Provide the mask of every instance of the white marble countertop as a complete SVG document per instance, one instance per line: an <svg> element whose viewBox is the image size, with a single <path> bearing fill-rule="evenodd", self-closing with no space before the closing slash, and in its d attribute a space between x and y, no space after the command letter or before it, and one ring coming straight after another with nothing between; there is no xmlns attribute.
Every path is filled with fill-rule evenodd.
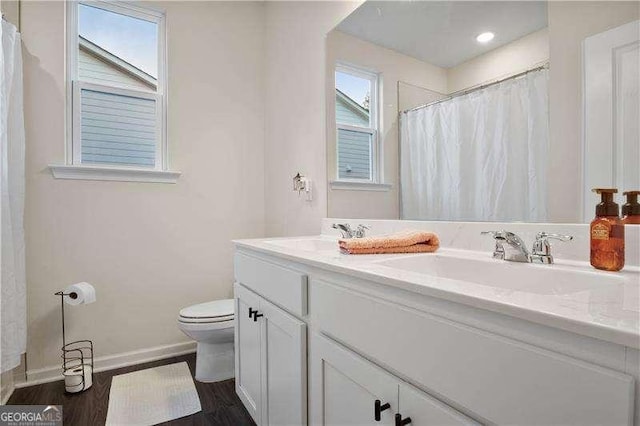
<svg viewBox="0 0 640 426"><path fill-rule="evenodd" d="M556 260L554 265L539 265L509 262L492 259L490 252L441 248L434 254L369 255L347 255L339 252L335 236L322 235L305 237L250 239L233 241L238 249L256 251L315 267L372 281L401 289L511 316L633 348L640 349L640 268L628 267L622 271L614 273L598 271L585 262ZM512 275L530 276L543 273L542 277L549 277L548 271L578 272L589 285L567 283L573 289L566 292L566 281L555 287L546 280L539 286L534 282L510 288L477 283L467 280L445 278L435 273L422 273L381 264L389 259L427 256L455 257L459 261L467 258L484 267L498 267ZM543 272L534 268L545 268Z"/></svg>

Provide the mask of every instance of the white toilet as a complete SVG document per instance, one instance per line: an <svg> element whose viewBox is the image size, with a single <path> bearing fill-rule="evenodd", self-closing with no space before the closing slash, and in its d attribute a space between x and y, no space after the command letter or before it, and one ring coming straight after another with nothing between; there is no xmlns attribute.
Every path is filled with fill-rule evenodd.
<svg viewBox="0 0 640 426"><path fill-rule="evenodd" d="M234 378L234 299L227 299L198 304L182 309L179 314L178 323L179 328L188 336L197 341L196 370L195 379L202 382L214 382Z"/></svg>

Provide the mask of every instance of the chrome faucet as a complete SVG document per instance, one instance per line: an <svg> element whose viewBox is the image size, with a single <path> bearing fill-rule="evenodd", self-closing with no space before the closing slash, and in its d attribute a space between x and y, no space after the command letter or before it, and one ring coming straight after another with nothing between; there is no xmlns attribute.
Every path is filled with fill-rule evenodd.
<svg viewBox="0 0 640 426"><path fill-rule="evenodd" d="M529 252L523 240L517 235L509 231L501 230L503 231L485 231L481 233L484 235L492 235L495 240L495 247L493 255L494 258L510 261L521 262L529 262Z"/></svg>
<svg viewBox="0 0 640 426"><path fill-rule="evenodd" d="M501 230L503 231L485 231L481 233L484 235L491 235L495 240L495 248L493 254L493 258L509 261L529 263L539 263L550 264L554 263L551 253L551 247L548 240L550 238L562 241L570 241L574 238L569 235L553 234L542 232L537 233L531 254L527 248L523 240L517 235L509 231Z"/></svg>
<svg viewBox="0 0 640 426"><path fill-rule="evenodd" d="M358 225L356 230L354 231L348 223L342 224L332 224L332 228L340 230L344 239L357 238L361 238L365 237L365 232L370 228L361 224Z"/></svg>

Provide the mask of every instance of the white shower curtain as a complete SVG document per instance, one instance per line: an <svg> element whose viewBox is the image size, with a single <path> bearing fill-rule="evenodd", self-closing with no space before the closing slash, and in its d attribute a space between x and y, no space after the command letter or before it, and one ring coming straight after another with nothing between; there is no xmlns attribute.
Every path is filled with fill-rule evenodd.
<svg viewBox="0 0 640 426"><path fill-rule="evenodd" d="M14 26L3 19L1 27L0 76L0 143L1 147L0 180L1 191L0 206L1 230L0 234L1 250L0 315L1 365L0 371L5 372L20 365L20 356L26 351L26 293L25 270L25 250L23 220L25 187L24 174L25 143L23 113L22 59L20 35Z"/></svg>
<svg viewBox="0 0 640 426"><path fill-rule="evenodd" d="M400 118L401 162L401 208L403 219L482 221L518 221L541 222L547 219L547 201L548 125L548 70L542 69L483 89L426 107L403 113Z"/></svg>

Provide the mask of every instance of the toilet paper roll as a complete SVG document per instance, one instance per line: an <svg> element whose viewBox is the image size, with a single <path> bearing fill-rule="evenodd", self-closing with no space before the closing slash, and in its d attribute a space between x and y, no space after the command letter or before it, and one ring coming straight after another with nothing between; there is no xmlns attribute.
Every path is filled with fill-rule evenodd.
<svg viewBox="0 0 640 426"><path fill-rule="evenodd" d="M84 282L74 284L67 287L64 291L64 300L66 304L72 305L87 304L92 303L96 301L96 295L95 288L91 284Z"/></svg>
<svg viewBox="0 0 640 426"><path fill-rule="evenodd" d="M92 366L87 364L83 366L78 366L74 368L68 370L63 373L65 381L65 391L72 393L79 392L87 389L92 386ZM83 387L82 375L84 369L85 382Z"/></svg>

